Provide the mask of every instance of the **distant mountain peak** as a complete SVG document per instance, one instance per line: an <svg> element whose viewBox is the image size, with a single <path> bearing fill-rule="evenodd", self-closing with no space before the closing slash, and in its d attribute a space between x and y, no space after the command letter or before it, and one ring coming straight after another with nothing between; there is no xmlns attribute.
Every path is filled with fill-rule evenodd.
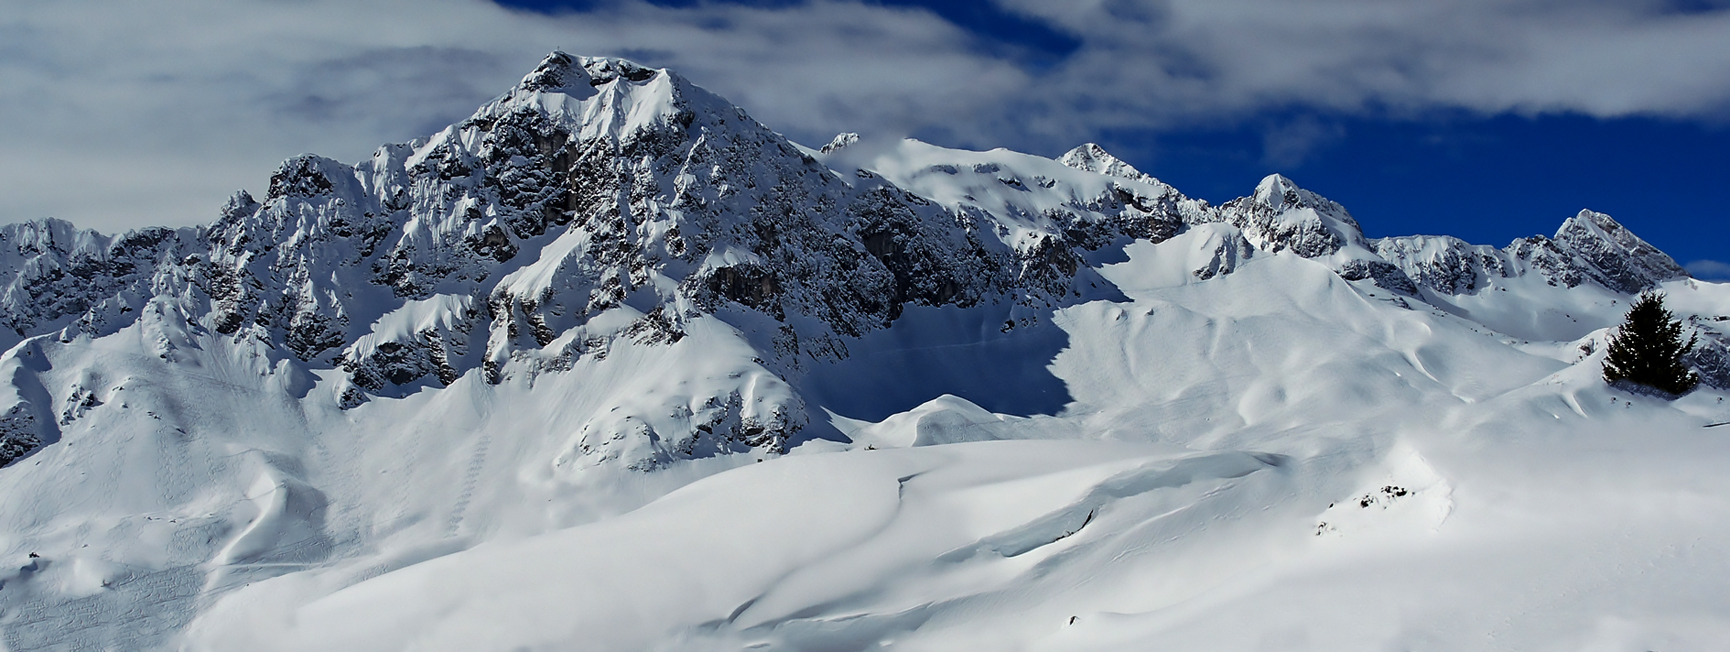
<svg viewBox="0 0 1730 652"><path fill-rule="evenodd" d="M844 132L838 134L829 142L821 147L819 151L823 154L831 154L860 141L860 135L853 132Z"/></svg>
<svg viewBox="0 0 1730 652"><path fill-rule="evenodd" d="M646 81L666 71L645 66L626 59L614 57L579 57L577 61L588 75L590 85L596 86L622 78L632 82Z"/></svg>
<svg viewBox="0 0 1730 652"><path fill-rule="evenodd" d="M1639 237L1608 215L1583 208L1579 213L1563 222L1552 239L1574 253L1586 263L1583 267L1592 278L1606 287L1620 292L1632 294L1648 288L1660 281L1688 277L1688 273L1669 256Z"/></svg>
<svg viewBox="0 0 1730 652"><path fill-rule="evenodd" d="M539 65L521 80L517 87L518 89L537 92L544 91L558 92L579 85L588 86L589 76L579 63L577 58L560 51L554 51L541 61Z"/></svg>
<svg viewBox="0 0 1730 652"><path fill-rule="evenodd" d="M1383 238L1372 243L1380 256L1400 268L1419 284L1441 295L1471 294L1507 283L1507 279L1532 274L1552 286L1572 288L1589 281L1617 293L1634 294L1689 275L1672 258L1648 244L1608 215L1587 209L1562 222L1554 237L1534 236L1516 239L1503 249L1469 244L1450 236L1410 236Z"/></svg>
<svg viewBox="0 0 1730 652"><path fill-rule="evenodd" d="M1361 228L1343 206L1313 192L1303 189L1290 179L1273 173L1262 180L1251 195L1230 201L1220 207L1227 220L1244 230L1246 237L1259 248L1269 251L1290 250L1306 258L1331 256L1346 248L1352 248L1359 253L1367 253Z"/></svg>
<svg viewBox="0 0 1730 652"><path fill-rule="evenodd" d="M1275 173L1266 176L1258 183L1251 197L1254 202L1277 211L1298 208L1312 208L1335 207L1339 205L1299 186L1296 182L1281 174Z"/></svg>
<svg viewBox="0 0 1730 652"><path fill-rule="evenodd" d="M1097 144L1090 142L1079 146L1059 157L1058 161L1067 166L1081 170L1129 180L1158 183L1155 178L1140 171L1131 165L1110 154Z"/></svg>
<svg viewBox="0 0 1730 652"><path fill-rule="evenodd" d="M1566 219L1558 228L1553 238L1562 239L1573 234L1588 234L1593 237L1611 241L1623 241L1631 244L1644 242L1611 216L1607 214L1583 208L1575 215Z"/></svg>
<svg viewBox="0 0 1730 652"><path fill-rule="evenodd" d="M581 96L585 96L591 93L589 89L621 78L635 82L645 81L666 71L651 68L623 58L609 57L574 56L561 51L554 51L542 60L539 65L518 83L517 90L531 92L555 92Z"/></svg>

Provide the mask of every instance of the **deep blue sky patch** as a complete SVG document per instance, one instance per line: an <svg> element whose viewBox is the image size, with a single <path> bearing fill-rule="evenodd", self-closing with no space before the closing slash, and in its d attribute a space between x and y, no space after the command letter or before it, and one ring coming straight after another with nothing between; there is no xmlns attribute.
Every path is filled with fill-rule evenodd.
<svg viewBox="0 0 1730 652"><path fill-rule="evenodd" d="M1226 128L1121 136L1120 147L1137 166L1189 194L1216 202L1247 194L1250 183L1275 171L1348 207L1372 237L1421 233L1453 235L1477 244L1504 245L1517 236L1552 233L1562 220L1585 207L1609 214L1683 263L1703 259L1724 260L1730 240L1730 210L1720 196L1730 185L1730 129L1646 118L1603 120L1573 116L1481 118L1456 115L1425 122L1288 115L1263 117ZM1315 134L1306 151L1292 152L1286 160L1269 160L1270 141L1296 122Z"/></svg>
<svg viewBox="0 0 1730 652"><path fill-rule="evenodd" d="M1051 65L1080 46L1079 40L1043 24L1000 9L994 3L986 1L874 0L865 3L890 7L923 8L980 38L983 45L998 50L997 54L1016 59L1026 65L1037 68ZM503 6L541 12L592 11L606 8L611 3L606 0L493 0ZM728 4L766 8L788 7L804 3L799 0L712 0L709 4ZM671 8L682 8L703 4L703 0L644 0L652 5Z"/></svg>
<svg viewBox="0 0 1730 652"><path fill-rule="evenodd" d="M1425 233L1451 234L1477 244L1505 245L1514 237L1552 233L1562 220L1584 207L1608 213L1683 263L1702 260L1730 261L1730 211L1718 197L1730 175L1730 129L1697 122L1638 117L1606 120L1574 115L1526 117L1444 113L1417 120L1309 113L1300 108L1284 113L1255 115L1222 125L1103 135L1101 145L1186 193L1218 202L1246 194L1262 176L1277 171L1349 207L1371 237ZM1040 21L1009 12L988 1L876 0L873 5L924 8L977 37L985 54L1014 62L1034 75L1061 62L1081 46L1080 40ZM608 0L495 0L505 6L549 13L605 11ZM1718 12L1730 4L1722 0L1670 0L1669 10L1680 13ZM803 4L794 0L714 0L726 4L773 8ZM919 134L945 146L945 126L934 124ZM701 0L648 0L662 7L695 7Z"/></svg>

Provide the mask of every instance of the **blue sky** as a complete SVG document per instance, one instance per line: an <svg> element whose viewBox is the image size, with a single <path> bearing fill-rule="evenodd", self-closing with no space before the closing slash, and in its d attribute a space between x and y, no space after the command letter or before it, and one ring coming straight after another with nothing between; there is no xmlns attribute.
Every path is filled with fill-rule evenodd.
<svg viewBox="0 0 1730 652"><path fill-rule="evenodd" d="M1693 116L1639 115L1596 117L1577 111L1473 111L1441 106L1405 113L1376 109L1348 112L1313 106L1270 106L1225 120L1111 130L1097 135L1102 146L1187 193L1219 203L1244 194L1253 181L1276 171L1349 207L1372 237L1426 233L1452 234L1475 243L1502 245L1519 236L1553 233L1561 220L1583 208L1609 213L1682 262L1730 260L1730 203L1713 200L1720 190L1730 194L1730 131L1724 106ZM877 4L927 9L980 39L981 50L1035 70L1048 70L1077 51L1081 40L1048 24L982 1L892 0ZM505 6L550 13L604 11L607 3L576 0L499 0ZM1669 9L1677 13L1722 11L1723 3L1678 2ZM912 135L945 144L947 134L943 124L915 130ZM1730 266L1696 265L1697 276L1730 279ZM689 7L700 3L683 0L653 0L660 6ZM797 3L776 0L735 4L784 7ZM1034 152L1054 156L1059 149Z"/></svg>
<svg viewBox="0 0 1730 652"><path fill-rule="evenodd" d="M1263 174L1280 172L1350 208L1371 236L1442 232L1487 245L1553 229L1582 207L1610 213L1703 275L1730 279L1730 226L1730 211L1720 199L1730 164L1730 0L1073 0L982 0L975 2L811 0L765 2L449 0L163 0L148 7L88 0L17 3L0 16L0 112L14 122L0 137L0 221L55 215L109 231L149 224L206 223L230 190L260 187L279 160L305 151L356 161L378 144L422 136L460 118L513 82L549 50L624 56L673 69L737 102L762 121L804 143L822 142L838 131L909 135L956 148L1006 147L1050 156L1089 139L1189 194L1218 202L1245 194Z"/></svg>

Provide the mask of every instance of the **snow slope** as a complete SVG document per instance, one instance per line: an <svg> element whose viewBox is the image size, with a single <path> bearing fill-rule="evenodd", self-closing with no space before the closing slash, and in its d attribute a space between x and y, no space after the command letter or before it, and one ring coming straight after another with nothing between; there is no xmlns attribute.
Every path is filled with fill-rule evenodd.
<svg viewBox="0 0 1730 652"><path fill-rule="evenodd" d="M1725 632L1724 553L1708 543L1726 534L1730 505L1714 480L1730 446L1701 424L1729 412L1708 392L1674 404L1611 392L1588 369L1522 351L1443 311L1410 311L1336 280L1323 265L1271 256L1208 285L1124 287L1132 302L1085 304L1058 314L1072 344L1052 365L1077 398L1062 417L1001 418L948 396L859 431L852 446L814 442L792 455L695 482L629 515L510 542L488 543L333 593L306 590L307 578L274 580L239 592L193 630L206 649L254 648L529 649L1116 649L1154 645L1184 649L1310 649L1427 647L1516 650L1638 646L1708 647ZM1106 277L1134 280L1177 240L1135 252Z"/></svg>
<svg viewBox="0 0 1730 652"><path fill-rule="evenodd" d="M1434 235L1368 240L1345 208L1274 175L1245 197L1216 207L1191 198L1087 144L1058 159L842 136L820 150L798 147L670 71L556 53L513 90L427 141L386 147L358 166L307 156L285 162L264 202L239 194L211 227L105 236L46 221L0 228L0 308L17 336L1 360L0 650L469 650L1710 649L1730 631L1729 497L1717 481L1730 456L1722 421L1730 421L1730 286L1696 281L1606 215L1586 212L1501 250ZM1635 291L1659 287L1705 343L1692 360L1708 382L1676 402L1611 390L1597 378L1605 338Z"/></svg>

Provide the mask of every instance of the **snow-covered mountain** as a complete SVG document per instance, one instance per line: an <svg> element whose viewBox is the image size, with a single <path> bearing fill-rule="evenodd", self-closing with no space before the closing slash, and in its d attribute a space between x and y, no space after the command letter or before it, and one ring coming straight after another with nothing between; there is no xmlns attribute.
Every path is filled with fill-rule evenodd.
<svg viewBox="0 0 1730 652"><path fill-rule="evenodd" d="M1411 647L1533 649L1537 643L1711 642L1730 629L1729 554L1691 543L1730 533L1730 503L1706 475L1730 453L1702 424L1730 420L1730 287L1692 280L1675 262L1604 214L1583 210L1556 231L1495 249L1440 235L1368 239L1347 209L1276 174L1222 206L1191 198L1088 143L1054 160L1002 150L975 152L844 134L817 150L795 144L672 71L556 52L508 92L431 138L385 147L355 166L307 154L283 163L262 199L238 192L209 226L103 235L50 219L0 227L0 315L5 321L0 433L0 649L955 649L1098 649L1161 645L1186 649ZM1633 293L1659 287L1702 339L1692 359L1706 386L1676 402L1614 392L1596 378L1604 340ZM1630 514L1619 505L1652 498L1687 506ZM1581 484L1614 468L1615 483Z"/></svg>

